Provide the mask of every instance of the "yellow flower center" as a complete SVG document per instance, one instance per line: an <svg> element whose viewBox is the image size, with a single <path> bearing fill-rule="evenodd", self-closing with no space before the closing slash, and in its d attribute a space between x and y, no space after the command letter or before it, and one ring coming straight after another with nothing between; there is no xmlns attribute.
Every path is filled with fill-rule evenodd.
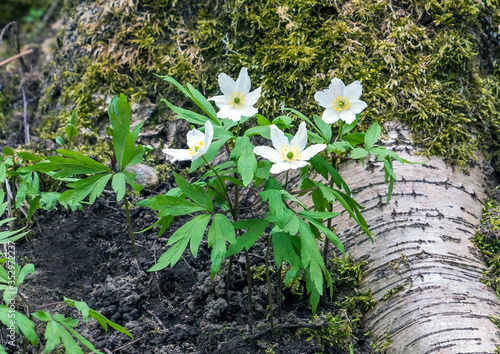
<svg viewBox="0 0 500 354"><path fill-rule="evenodd" d="M280 150L280 154L281 158L285 161L292 162L296 162L301 156L301 154L296 146L291 148L287 145L281 149Z"/></svg>
<svg viewBox="0 0 500 354"><path fill-rule="evenodd" d="M334 103L333 101L333 106L336 111L341 111L345 110L349 108L351 104L349 100L346 98L342 96L335 98Z"/></svg>
<svg viewBox="0 0 500 354"><path fill-rule="evenodd" d="M229 103L232 107L237 108L241 108L244 104L245 100L245 96L240 92L235 92L229 96Z"/></svg>
<svg viewBox="0 0 500 354"><path fill-rule="evenodd" d="M200 141L196 143L191 147L189 149L189 154L192 156L196 154L200 148L204 146L204 141Z"/></svg>

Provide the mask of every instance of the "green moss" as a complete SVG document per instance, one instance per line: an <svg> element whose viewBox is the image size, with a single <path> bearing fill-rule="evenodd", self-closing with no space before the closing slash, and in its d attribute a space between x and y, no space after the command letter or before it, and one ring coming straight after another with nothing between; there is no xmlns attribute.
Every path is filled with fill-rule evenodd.
<svg viewBox="0 0 500 354"><path fill-rule="evenodd" d="M405 288L406 285L408 285L407 281L406 283L401 284L387 291L382 298L383 301L389 300L391 298L396 294Z"/></svg>
<svg viewBox="0 0 500 354"><path fill-rule="evenodd" d="M264 115L271 117L278 116L283 106L294 107L308 114L317 114L322 112L313 99L314 92L327 87L331 78L339 77L347 83L360 79L364 87L363 97L369 108L360 116L364 127L375 119L383 121L397 119L410 125L416 142L431 154L438 154L461 166L474 159L475 148L487 149L492 159L498 160L499 113L500 109L498 63L498 44L494 37L499 23L499 10L489 2L474 0L408 0L395 3L388 0L323 1L315 0L251 2L232 0L221 3L216 0L205 1L145 0L139 5L110 0L101 0L96 4L100 9L85 23L80 24L76 46L61 49L74 52L84 46L87 52L79 58L67 61L69 55L61 55L56 62L60 69L53 82L61 92L59 104L76 106L84 117L82 125L95 128L104 116L94 103L96 94L108 96L123 92L135 102L148 98L157 105L157 111L150 124L158 124L172 118L160 98L164 97L176 104L190 105L175 89L157 78L153 74L171 75L182 83L190 82L208 96L219 94L217 76L221 71L235 77L242 66L248 66L254 88L262 85L263 95L257 106Z"/></svg>

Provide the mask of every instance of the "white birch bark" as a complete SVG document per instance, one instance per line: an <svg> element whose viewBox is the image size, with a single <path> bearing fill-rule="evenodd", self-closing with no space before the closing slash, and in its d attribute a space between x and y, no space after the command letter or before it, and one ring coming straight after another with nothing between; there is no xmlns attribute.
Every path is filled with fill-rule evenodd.
<svg viewBox="0 0 500 354"><path fill-rule="evenodd" d="M500 304L494 292L479 280L486 268L480 253L471 242L479 223L485 201L495 182L479 168L471 168L468 174L452 170L441 158L433 156L426 165L402 165L398 162L393 163L398 178L390 204L386 206L387 186L384 182L383 165L370 162L363 167L360 163L352 161L342 166L340 172L352 190L352 196L365 208L362 212L372 232L377 235L372 243L344 210L336 219L338 233L347 250L356 260L368 260L362 286L363 290L371 289L376 302L374 309L367 313L364 319L366 329L371 331L380 341L384 341L386 334L392 343L388 349L388 353L493 353L500 340L498 329L487 316L500 316ZM408 133L402 126L392 123L389 128L387 146L410 161L426 161L426 157L417 155L408 138ZM383 300L384 294L402 286L390 299Z"/></svg>

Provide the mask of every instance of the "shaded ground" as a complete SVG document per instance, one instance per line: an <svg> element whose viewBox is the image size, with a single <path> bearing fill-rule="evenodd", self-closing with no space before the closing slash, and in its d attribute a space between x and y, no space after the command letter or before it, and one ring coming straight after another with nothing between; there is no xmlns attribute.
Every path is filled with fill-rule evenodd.
<svg viewBox="0 0 500 354"><path fill-rule="evenodd" d="M103 352L138 353L266 353L310 353L349 353L344 349L327 345L323 348L316 340L308 341L309 335L298 335L300 328L329 329L323 315L313 322L307 297L294 296L289 289L285 289L283 315L274 333L270 331L267 315L267 285L255 276L253 285L256 328L253 335L248 334L248 291L243 257L236 259L234 271L235 277L227 300L224 296L224 284L225 267L214 279L210 280L210 256L204 243L196 260L187 250L175 267L152 273L138 270L129 240L125 214L113 198L101 198L92 206L86 206L83 211L74 212L62 210L41 213L37 217L32 241L23 240L16 250L20 263L30 262L35 264L37 275L28 277L22 290L32 303L33 311L44 305L62 300L63 296L87 302L89 306L126 328L134 335L134 340L112 330L107 333L94 321L80 327L81 333L88 338ZM149 268L165 250L166 238L157 238L154 231L136 235L143 270ZM136 207L132 213L134 230L140 230L152 224L156 219L152 211ZM79 313L62 305L47 306L43 310L53 314L57 312L80 319ZM257 244L251 251L251 258L263 265L264 244ZM360 340L355 346L357 354L367 352L369 345L362 333L355 333ZM335 305L328 302L324 307L320 306L317 313L334 311ZM29 353L43 352L40 346ZM173 225L173 230L181 225Z"/></svg>

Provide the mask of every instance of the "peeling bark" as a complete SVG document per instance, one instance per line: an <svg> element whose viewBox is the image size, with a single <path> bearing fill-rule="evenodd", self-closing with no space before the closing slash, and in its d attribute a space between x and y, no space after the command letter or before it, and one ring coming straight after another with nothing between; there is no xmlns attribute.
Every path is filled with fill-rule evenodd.
<svg viewBox="0 0 500 354"><path fill-rule="evenodd" d="M454 171L441 158L433 157L426 165L402 165L395 161L394 168L398 177L390 204L386 206L387 186L384 182L383 165L369 161L364 167L358 162L350 162L341 167L341 173L352 190L352 195L364 208L363 214L371 231L377 235L372 243L344 210L336 219L338 234L347 250L355 260L368 260L362 286L363 290L371 289L376 302L375 308L365 315L365 325L380 341L384 341L386 333L391 342L388 353L493 353L500 340L498 329L487 316L500 316L500 304L494 292L479 280L486 267L480 253L471 242L479 223L485 201L496 182L479 167L471 168L467 174ZM413 148L404 127L393 123L386 127L389 131L388 147L410 161L423 161L428 160Z"/></svg>

